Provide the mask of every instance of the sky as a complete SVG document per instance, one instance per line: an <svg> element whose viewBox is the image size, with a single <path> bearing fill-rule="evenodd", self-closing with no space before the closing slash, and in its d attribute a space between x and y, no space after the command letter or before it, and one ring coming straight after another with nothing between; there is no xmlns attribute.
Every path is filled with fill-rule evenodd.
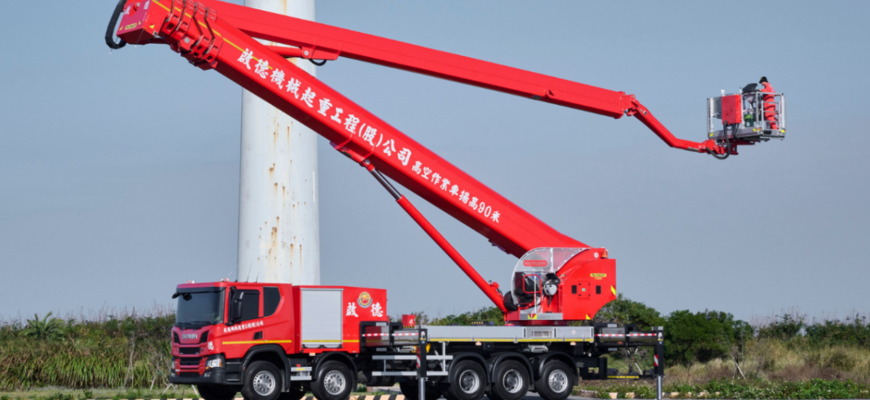
<svg viewBox="0 0 870 400"><path fill-rule="evenodd" d="M788 138L739 149L741 155L724 160L670 148L633 118L614 119L343 58L318 68L318 78L561 232L590 245L607 248L617 263L618 291L663 312L721 310L746 320L795 309L815 317L868 311L870 200L870 133L865 126L870 88L868 2L729 2L674 2L364 1L317 0L316 21L636 95L678 138L703 141L706 131L706 99L766 77L788 98ZM241 88L215 72L198 70L164 46L129 46L111 53L102 40L115 1L8 3L0 33L6 39L0 70L0 314L3 318L106 309L145 309L168 304L177 283L233 278L237 260ZM320 140L318 144L322 284L387 288L390 315L420 311L440 317L492 305L368 174ZM485 278L507 286L516 259L492 247L485 238L405 190L412 201Z"/></svg>

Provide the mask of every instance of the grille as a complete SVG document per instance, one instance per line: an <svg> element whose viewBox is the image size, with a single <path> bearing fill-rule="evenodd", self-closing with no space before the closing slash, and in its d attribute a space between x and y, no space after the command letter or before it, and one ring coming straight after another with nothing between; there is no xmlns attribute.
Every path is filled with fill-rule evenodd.
<svg viewBox="0 0 870 400"><path fill-rule="evenodd" d="M180 347L179 349L179 353L183 355L195 355L199 354L200 347Z"/></svg>
<svg viewBox="0 0 870 400"><path fill-rule="evenodd" d="M183 358L179 358L181 367L182 366L198 366L200 362L201 358L202 357L185 357Z"/></svg>
<svg viewBox="0 0 870 400"><path fill-rule="evenodd" d="M194 372L183 372L179 374L180 377L193 378L201 376L198 373Z"/></svg>

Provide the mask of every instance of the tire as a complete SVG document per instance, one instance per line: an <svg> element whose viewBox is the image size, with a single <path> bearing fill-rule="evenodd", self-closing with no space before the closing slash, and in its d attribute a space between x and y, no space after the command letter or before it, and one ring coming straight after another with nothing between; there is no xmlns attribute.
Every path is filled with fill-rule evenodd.
<svg viewBox="0 0 870 400"><path fill-rule="evenodd" d="M337 361L327 361L322 364L316 372L316 378L311 384L311 391L318 400L347 400L352 391L356 386L355 378L349 368L342 363Z"/></svg>
<svg viewBox="0 0 870 400"><path fill-rule="evenodd" d="M288 392L283 392L279 395L278 400L298 400L302 399L305 395L306 391L304 387L300 386L291 386Z"/></svg>
<svg viewBox="0 0 870 400"><path fill-rule="evenodd" d="M400 382L399 385L400 389L406 400L419 400L419 389L417 380L408 379L406 382ZM427 384L425 396L426 400L436 400L442 396L440 388Z"/></svg>
<svg viewBox="0 0 870 400"><path fill-rule="evenodd" d="M485 393L487 385L487 379L485 371L483 367L477 363L469 360L464 360L451 367L450 372L452 384L449 386L447 395L456 400L479 400Z"/></svg>
<svg viewBox="0 0 870 400"><path fill-rule="evenodd" d="M244 384L241 390L243 397L247 400L276 400L281 393L283 386L283 382L282 375L277 367L271 363L266 361L254 361L245 370Z"/></svg>
<svg viewBox="0 0 870 400"><path fill-rule="evenodd" d="M530 383L529 374L525 366L518 361L510 360L505 360L498 364L493 375L493 380L491 389L493 397L497 400L519 400L525 397Z"/></svg>
<svg viewBox="0 0 870 400"><path fill-rule="evenodd" d="M197 391L202 398L206 400L232 400L238 391L238 388L234 386L216 385L197 385Z"/></svg>
<svg viewBox="0 0 870 400"><path fill-rule="evenodd" d="M565 363L560 361L553 360L546 363L543 368L541 377L535 383L535 387L538 394L545 400L564 400L572 393L573 386L576 381L574 370Z"/></svg>

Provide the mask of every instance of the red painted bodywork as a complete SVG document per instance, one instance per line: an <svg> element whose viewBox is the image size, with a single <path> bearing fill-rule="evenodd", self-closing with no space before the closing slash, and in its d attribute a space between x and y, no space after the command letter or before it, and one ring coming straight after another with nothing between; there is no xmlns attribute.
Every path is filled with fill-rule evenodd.
<svg viewBox="0 0 870 400"><path fill-rule="evenodd" d="M131 44L164 43L203 70L214 69L331 141L335 148L368 168L376 169L481 234L503 250L518 257L533 249L546 247L585 248L589 246L557 231L317 79L303 71L284 57L330 60L344 57L423 74L616 118L627 115L636 117L671 147L705 153L723 154L728 150L709 140L699 143L676 138L632 95L600 88L388 39L218 1L154 0L128 0L117 35ZM408 202L399 200L400 204L498 307L504 310L497 287L486 282ZM590 254L604 249L593 249L579 253L571 266L573 274L605 273L615 288L614 260L601 262ZM577 298L557 300L563 313L585 319L614 297L608 294L599 301L587 301ZM298 47L289 49L263 45L256 38Z"/></svg>
<svg viewBox="0 0 870 400"><path fill-rule="evenodd" d="M721 110L722 120L724 124L739 124L743 122L742 109L742 96L739 94L724 96L721 99Z"/></svg>
<svg viewBox="0 0 870 400"><path fill-rule="evenodd" d="M369 321L388 322L386 289L378 289L342 286L296 286L289 284L254 283L232 282L213 282L178 285L178 289L213 287L227 288L234 287L239 290L256 290L260 292L259 318L229 326L225 323L207 326L194 330L183 330L178 327L173 327L173 334L179 335L180 343L172 343L172 356L176 357L174 368L180 372L191 372L204 373L207 355L222 354L228 359L242 358L251 347L260 344L278 344L289 354L312 354L337 351L349 353L359 353L360 322ZM345 307L350 303L358 304L361 292L366 292L370 295L369 307L356 306L356 316L343 312L343 335L341 347L335 348L304 348L301 338L300 290L305 288L331 289L329 288L343 289L342 305ZM263 299L263 287L278 287L281 294L281 300L275 312L269 316L264 316ZM202 357L198 366L182 366L180 359L186 357ZM383 305L381 317L371 315L371 305L376 303ZM181 348L198 348L199 352L195 355L179 353ZM201 336L206 330L209 336L207 342L199 343ZM230 290L224 290L224 305L228 304ZM224 307L224 322L227 322L229 307ZM194 339L184 339L183 334L197 334ZM256 332L262 332L262 339L253 339Z"/></svg>

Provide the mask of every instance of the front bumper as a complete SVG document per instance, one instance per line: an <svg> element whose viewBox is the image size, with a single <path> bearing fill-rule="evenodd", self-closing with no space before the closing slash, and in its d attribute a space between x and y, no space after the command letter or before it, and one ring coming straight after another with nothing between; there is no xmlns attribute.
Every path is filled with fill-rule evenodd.
<svg viewBox="0 0 870 400"><path fill-rule="evenodd" d="M226 368L213 368L206 371L201 375L195 372L184 372L178 373L172 371L169 378L169 382L175 384L217 384L219 385L226 384Z"/></svg>

